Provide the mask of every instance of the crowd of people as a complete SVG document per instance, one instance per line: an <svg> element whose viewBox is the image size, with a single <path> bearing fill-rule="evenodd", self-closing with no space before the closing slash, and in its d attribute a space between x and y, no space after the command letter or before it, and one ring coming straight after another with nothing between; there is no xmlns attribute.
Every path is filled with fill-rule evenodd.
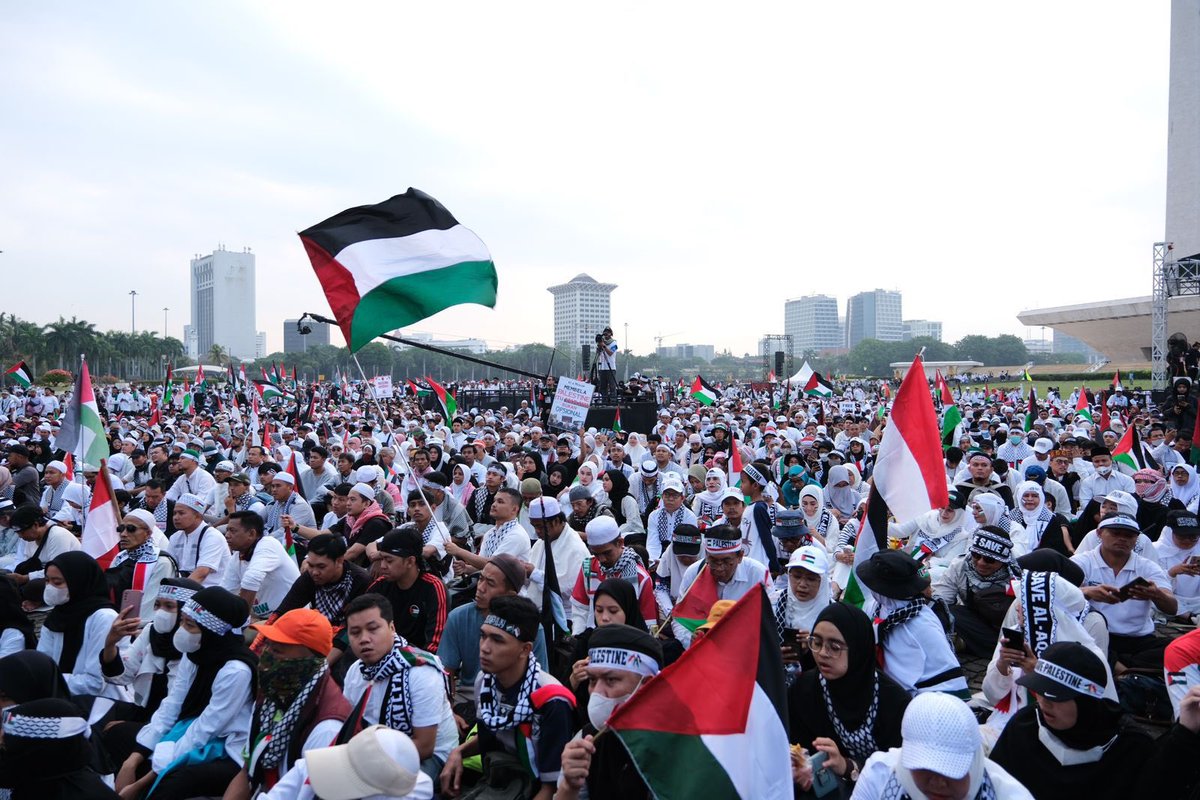
<svg viewBox="0 0 1200 800"><path fill-rule="evenodd" d="M786 383L769 393L737 385L719 386L716 401L665 391L650 431L550 431L536 401L511 408L468 408L447 420L407 393L380 402L358 383L297 386L300 402L265 402L252 416L244 390L216 384L168 405L155 385L95 389L111 452L102 463L84 463L55 445L70 398L47 389L0 393L0 708L0 787L15 798L538 798L651 797L642 771L605 726L611 715L721 624L720 617L749 592L766 592L776 624L791 752L757 756L791 760L794 797L947 798L1189 797L1199 787L1200 637L1200 480L1192 463L1197 400L1184 378L1158 407L1114 391L1120 402L1052 392L1032 409L1026 392L963 386L955 401L964 420L943 444L947 506L885 524L880 552L856 556L892 391L872 382L837 383L832 399L808 396ZM116 552L95 553L98 496L117 509ZM674 612L710 591L699 628ZM979 683L963 669L968 658L988 664Z"/></svg>

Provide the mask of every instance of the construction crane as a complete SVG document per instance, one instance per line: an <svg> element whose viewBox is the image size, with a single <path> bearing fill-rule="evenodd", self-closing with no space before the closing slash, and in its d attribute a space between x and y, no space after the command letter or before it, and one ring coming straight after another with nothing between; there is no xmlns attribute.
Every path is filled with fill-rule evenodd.
<svg viewBox="0 0 1200 800"><path fill-rule="evenodd" d="M679 335L682 332L674 332L676 333L668 334L664 335L660 334L654 337L656 344L656 353L662 346L662 342L664 339Z"/></svg>

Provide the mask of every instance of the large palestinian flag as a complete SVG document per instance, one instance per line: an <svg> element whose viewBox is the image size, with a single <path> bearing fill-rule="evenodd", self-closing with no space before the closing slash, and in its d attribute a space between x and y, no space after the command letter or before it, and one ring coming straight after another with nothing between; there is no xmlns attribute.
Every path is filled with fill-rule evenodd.
<svg viewBox="0 0 1200 800"><path fill-rule="evenodd" d="M718 391L711 386L698 374L691 387L691 396L705 406L710 406L714 404L718 397Z"/></svg>
<svg viewBox="0 0 1200 800"><path fill-rule="evenodd" d="M76 380L72 397L64 416L61 429L54 445L59 449L79 456L82 464L99 465L101 459L106 459L110 453L109 443L99 411L86 361L83 360Z"/></svg>
<svg viewBox="0 0 1200 800"><path fill-rule="evenodd" d="M313 226L299 234L350 350L355 352L378 335L417 322L451 306L466 303L495 307L498 279L490 254L481 239L462 225L437 200L413 188L378 205L353 207Z"/></svg>
<svg viewBox="0 0 1200 800"><path fill-rule="evenodd" d="M9 376L23 388L29 388L32 384L32 374L25 362L21 360L7 370L5 374Z"/></svg>
<svg viewBox="0 0 1200 800"><path fill-rule="evenodd" d="M426 380L432 388L434 393L437 398L442 410L442 415L446 424L450 424L457 413L457 405L455 397L450 393L440 384L430 377L426 376Z"/></svg>
<svg viewBox="0 0 1200 800"><path fill-rule="evenodd" d="M791 797L793 792L790 764L783 667L774 618L764 589L760 586L745 595L703 638L693 644L681 657L653 678L613 714L606 727L619 737L653 796L661 800L754 800Z"/></svg>

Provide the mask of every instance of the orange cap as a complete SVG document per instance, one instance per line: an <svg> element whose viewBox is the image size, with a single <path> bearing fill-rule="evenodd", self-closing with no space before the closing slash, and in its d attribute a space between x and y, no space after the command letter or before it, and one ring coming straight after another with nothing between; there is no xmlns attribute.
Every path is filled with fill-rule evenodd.
<svg viewBox="0 0 1200 800"><path fill-rule="evenodd" d="M282 644L305 646L316 653L327 656L333 648L333 631L330 622L318 611L311 609L295 609L280 616L273 624L259 623L250 626L268 640Z"/></svg>

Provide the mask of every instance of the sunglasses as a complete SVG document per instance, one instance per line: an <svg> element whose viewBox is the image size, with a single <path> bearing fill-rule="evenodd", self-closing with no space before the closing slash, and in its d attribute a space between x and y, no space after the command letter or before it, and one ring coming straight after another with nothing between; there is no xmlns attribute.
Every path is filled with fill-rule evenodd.
<svg viewBox="0 0 1200 800"><path fill-rule="evenodd" d="M996 564L1003 563L999 560L991 557L976 553L972 553L971 556L974 560L983 562L987 564Z"/></svg>
<svg viewBox="0 0 1200 800"><path fill-rule="evenodd" d="M118 533L125 532L131 533L135 533L141 530L138 526L130 524L126 525L119 525L116 529Z"/></svg>

